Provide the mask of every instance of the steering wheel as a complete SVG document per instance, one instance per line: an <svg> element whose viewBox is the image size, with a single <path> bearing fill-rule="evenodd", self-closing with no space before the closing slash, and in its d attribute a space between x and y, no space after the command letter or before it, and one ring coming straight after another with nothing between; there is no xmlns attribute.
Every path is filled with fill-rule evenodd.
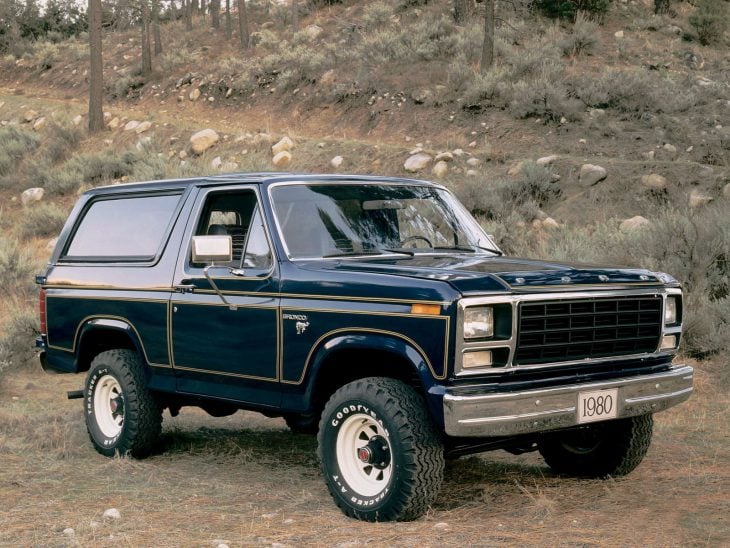
<svg viewBox="0 0 730 548"><path fill-rule="evenodd" d="M423 236L419 235L414 235L406 238L400 241L399 246L404 248L407 243L411 242L422 241L426 243L428 247L432 248L433 246L432 242L427 238Z"/></svg>

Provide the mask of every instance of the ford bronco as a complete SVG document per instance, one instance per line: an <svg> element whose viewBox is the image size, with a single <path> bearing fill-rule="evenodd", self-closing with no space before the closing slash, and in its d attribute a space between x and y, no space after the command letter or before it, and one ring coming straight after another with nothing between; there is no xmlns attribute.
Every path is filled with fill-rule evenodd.
<svg viewBox="0 0 730 548"><path fill-rule="evenodd" d="M38 276L42 333L38 341L44 370L87 374L83 389L68 394L83 399L87 430L97 452L145 457L154 450L165 408L174 417L183 406L199 406L215 417L246 409L284 418L293 432L317 433L321 470L334 501L347 515L364 520L408 520L422 516L441 488L445 458L497 449L517 453L538 450L555 473L589 477L619 476L631 472L645 456L652 436L653 414L686 400L693 390L693 368L673 363L681 338L682 298L680 284L667 274L641 270L571 265L504 257L499 248L447 189L424 181L374 177L264 173L128 184L93 189L82 195L64 227L45 272Z"/></svg>

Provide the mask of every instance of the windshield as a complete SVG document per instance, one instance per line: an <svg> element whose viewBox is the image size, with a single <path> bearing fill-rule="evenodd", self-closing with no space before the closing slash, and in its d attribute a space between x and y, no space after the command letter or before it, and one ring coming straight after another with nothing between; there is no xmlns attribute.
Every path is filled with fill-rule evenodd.
<svg viewBox="0 0 730 548"><path fill-rule="evenodd" d="M412 254L434 252L461 252L501 254L495 245L454 197L442 189L423 186L372 184L331 184L313 183L276 186L271 191L274 209L284 242L290 258L316 258L342 256L377 255L388 253Z"/></svg>

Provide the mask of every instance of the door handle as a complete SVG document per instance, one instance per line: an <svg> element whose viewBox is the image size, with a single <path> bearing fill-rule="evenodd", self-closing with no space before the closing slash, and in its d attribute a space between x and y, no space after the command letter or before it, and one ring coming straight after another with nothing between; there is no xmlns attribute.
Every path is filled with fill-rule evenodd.
<svg viewBox="0 0 730 548"><path fill-rule="evenodd" d="M187 293L193 293L195 290L196 286L192 284L178 284L180 285L175 285L174 288L175 292L184 294Z"/></svg>

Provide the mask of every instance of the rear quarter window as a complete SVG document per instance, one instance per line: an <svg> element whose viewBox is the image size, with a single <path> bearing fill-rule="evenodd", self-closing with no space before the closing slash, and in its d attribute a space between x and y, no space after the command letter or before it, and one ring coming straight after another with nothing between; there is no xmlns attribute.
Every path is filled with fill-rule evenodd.
<svg viewBox="0 0 730 548"><path fill-rule="evenodd" d="M76 228L63 256L65 260L150 260L158 254L166 238L171 223L181 197L181 194L106 198L94 200L86 209Z"/></svg>

